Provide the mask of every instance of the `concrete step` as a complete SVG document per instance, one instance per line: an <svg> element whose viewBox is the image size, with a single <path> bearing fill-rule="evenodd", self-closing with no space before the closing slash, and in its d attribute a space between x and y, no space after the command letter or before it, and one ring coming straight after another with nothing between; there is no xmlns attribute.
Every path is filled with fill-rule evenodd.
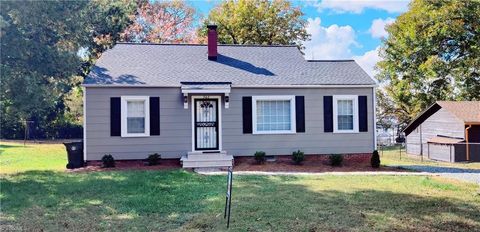
<svg viewBox="0 0 480 232"><path fill-rule="evenodd" d="M233 165L233 155L227 155L226 152L210 153L206 153L193 152L187 154L189 155L184 156L180 159L184 168L198 168L219 167L229 167Z"/></svg>
<svg viewBox="0 0 480 232"><path fill-rule="evenodd" d="M228 167L232 166L232 161L225 160L221 161L192 161L186 160L182 162L183 168L198 168L217 167Z"/></svg>
<svg viewBox="0 0 480 232"><path fill-rule="evenodd" d="M220 154L225 155L228 153L225 151L215 151L211 152L205 151L196 151L192 152L188 152L187 155L199 155L214 154Z"/></svg>
<svg viewBox="0 0 480 232"><path fill-rule="evenodd" d="M186 159L192 161L205 161L222 160L232 160L233 158L233 156L229 155L211 154L206 154L204 155L194 155L186 156L185 160Z"/></svg>

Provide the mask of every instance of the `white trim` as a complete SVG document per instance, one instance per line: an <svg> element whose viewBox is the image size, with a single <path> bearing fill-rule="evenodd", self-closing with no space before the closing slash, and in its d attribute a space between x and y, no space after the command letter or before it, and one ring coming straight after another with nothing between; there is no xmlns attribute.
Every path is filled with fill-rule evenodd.
<svg viewBox="0 0 480 232"><path fill-rule="evenodd" d="M230 93L230 89L187 89L182 89L182 93L208 93L212 94L223 93Z"/></svg>
<svg viewBox="0 0 480 232"><path fill-rule="evenodd" d="M232 84L230 88L370 88L377 87L377 84L359 85L299 85L243 85L236 85ZM114 84L109 85L107 84L82 84L83 87L87 87L110 88L122 88L126 87L131 88L181 88L183 85L170 85L172 86L164 85L136 85ZM214 92L217 93L219 92Z"/></svg>
<svg viewBox="0 0 480 232"><path fill-rule="evenodd" d="M217 95L218 96L204 95L206 96L198 95L193 95L195 96L191 96L191 127L192 141L191 139L192 145L192 152L199 151L207 151L209 152L214 151L222 151L222 97ZM195 99L217 99L218 101L218 107L217 107L219 117L217 119L219 124L218 127L219 132L218 150L196 150L195 147L195 124L194 109L195 109L194 105Z"/></svg>
<svg viewBox="0 0 480 232"><path fill-rule="evenodd" d="M295 96L293 95L267 95L265 96L252 96L252 123L253 129L252 134L292 134L296 133L296 117L295 100ZM257 117L256 113L257 101L260 100L289 100L290 102L290 109L291 128L290 130L276 131L257 131Z"/></svg>
<svg viewBox="0 0 480 232"><path fill-rule="evenodd" d="M232 85L232 87L239 88L363 88L367 87L369 88L376 87L376 85Z"/></svg>
<svg viewBox="0 0 480 232"><path fill-rule="evenodd" d="M86 107L86 88L84 87L82 87L83 97L82 95L83 107L83 156L85 162L87 159L87 145L86 128Z"/></svg>
<svg viewBox="0 0 480 232"><path fill-rule="evenodd" d="M358 118L358 95L334 95L333 98L333 122L334 128L333 133L358 133L359 131ZM353 130L338 130L338 111L337 102L340 100L352 100L353 102Z"/></svg>
<svg viewBox="0 0 480 232"><path fill-rule="evenodd" d="M376 87L372 89L373 93L373 119L374 141L374 150L377 150L377 132L376 128L377 124L376 117L376 109L377 105L376 96Z"/></svg>
<svg viewBox="0 0 480 232"><path fill-rule="evenodd" d="M150 109L149 100L149 96L121 96L121 137L146 137L150 136L150 118L149 107ZM144 101L145 124L145 129L144 133L128 133L127 130L127 111L128 113L127 105L127 101L136 101L134 100L143 101Z"/></svg>

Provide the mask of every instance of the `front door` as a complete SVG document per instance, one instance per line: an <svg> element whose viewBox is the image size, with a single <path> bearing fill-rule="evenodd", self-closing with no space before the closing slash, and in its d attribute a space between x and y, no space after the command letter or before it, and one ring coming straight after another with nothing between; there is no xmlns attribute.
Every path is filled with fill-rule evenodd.
<svg viewBox="0 0 480 232"><path fill-rule="evenodd" d="M194 130L195 150L219 150L219 122L218 118L219 114L218 99L194 99Z"/></svg>

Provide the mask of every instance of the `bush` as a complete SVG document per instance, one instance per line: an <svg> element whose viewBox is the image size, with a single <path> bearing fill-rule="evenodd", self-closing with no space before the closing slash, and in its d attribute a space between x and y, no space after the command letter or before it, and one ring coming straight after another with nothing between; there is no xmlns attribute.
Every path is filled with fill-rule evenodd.
<svg viewBox="0 0 480 232"><path fill-rule="evenodd" d="M115 167L115 161L112 155L110 154L102 156L103 168L110 168Z"/></svg>
<svg viewBox="0 0 480 232"><path fill-rule="evenodd" d="M339 154L331 154L329 157L330 164L333 166L341 166L343 161L343 155Z"/></svg>
<svg viewBox="0 0 480 232"><path fill-rule="evenodd" d="M303 152L299 150L292 153L292 160L293 160L295 164L301 164L304 160L304 152Z"/></svg>
<svg viewBox="0 0 480 232"><path fill-rule="evenodd" d="M263 164L265 162L266 158L266 153L263 151L256 151L254 155L255 157L256 162L259 164Z"/></svg>
<svg viewBox="0 0 480 232"><path fill-rule="evenodd" d="M377 150L376 150L372 153L371 160L371 166L374 168L379 168L380 166L381 161L380 160L379 154Z"/></svg>
<svg viewBox="0 0 480 232"><path fill-rule="evenodd" d="M158 165L160 162L160 155L157 153L153 153L155 154L150 154L147 158L147 162L149 166L151 166Z"/></svg>

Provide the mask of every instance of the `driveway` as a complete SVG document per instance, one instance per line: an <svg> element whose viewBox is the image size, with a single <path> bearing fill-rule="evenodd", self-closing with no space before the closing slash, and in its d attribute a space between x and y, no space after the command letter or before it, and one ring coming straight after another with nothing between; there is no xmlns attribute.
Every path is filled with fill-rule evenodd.
<svg viewBox="0 0 480 232"><path fill-rule="evenodd" d="M414 170L416 171L429 173L436 174L443 177L451 178L469 182L477 183L480 184L480 169L470 169L450 167L433 166L417 165L399 165L395 167L400 167L406 169Z"/></svg>

